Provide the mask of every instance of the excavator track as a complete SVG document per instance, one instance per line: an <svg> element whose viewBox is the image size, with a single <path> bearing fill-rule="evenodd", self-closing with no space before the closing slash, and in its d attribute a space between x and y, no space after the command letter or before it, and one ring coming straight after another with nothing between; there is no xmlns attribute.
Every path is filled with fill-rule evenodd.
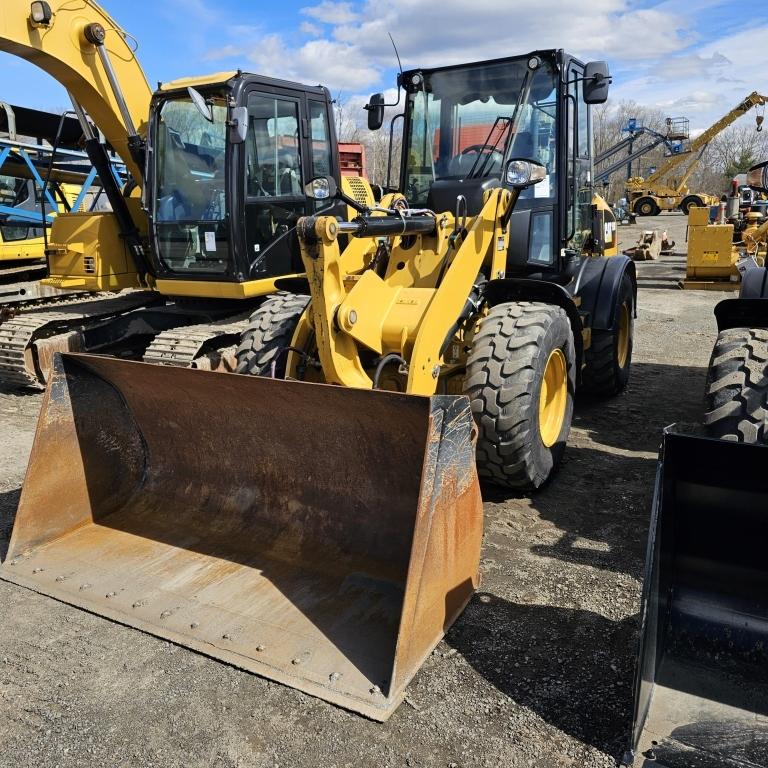
<svg viewBox="0 0 768 768"><path fill-rule="evenodd" d="M43 388L41 362L44 368L54 351L73 351L81 348L78 342L79 332L91 323L109 319L157 299L153 293L137 291L129 294L98 297L89 296L87 302L82 299L68 301L66 305L57 305L57 311L39 311L37 307L32 311L24 311L3 321L0 325L0 385L34 387ZM40 348L34 349L35 344L51 337L62 340L44 350Z"/></svg>
<svg viewBox="0 0 768 768"><path fill-rule="evenodd" d="M213 370L234 371L234 354L227 355L228 348L234 348L247 325L248 313L232 318L223 321L203 324L196 324L174 328L157 334L148 347L143 357L143 361L161 365L179 367L197 367Z"/></svg>

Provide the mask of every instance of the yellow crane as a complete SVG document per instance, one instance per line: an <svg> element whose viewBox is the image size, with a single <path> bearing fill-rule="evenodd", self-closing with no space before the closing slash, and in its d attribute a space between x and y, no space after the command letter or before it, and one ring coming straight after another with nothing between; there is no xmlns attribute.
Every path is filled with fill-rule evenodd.
<svg viewBox="0 0 768 768"><path fill-rule="evenodd" d="M687 186L688 180L700 161L702 155L713 138L754 107L765 105L768 98L757 92L753 92L691 142L688 152L670 156L658 169L647 178L637 177L627 180L627 199L630 212L642 216L656 215L662 211L681 210L686 214L693 205L700 207L716 204L719 198L705 193L691 193ZM758 130L761 130L764 116L760 113L756 119ZM676 172L681 172L680 176L672 176Z"/></svg>

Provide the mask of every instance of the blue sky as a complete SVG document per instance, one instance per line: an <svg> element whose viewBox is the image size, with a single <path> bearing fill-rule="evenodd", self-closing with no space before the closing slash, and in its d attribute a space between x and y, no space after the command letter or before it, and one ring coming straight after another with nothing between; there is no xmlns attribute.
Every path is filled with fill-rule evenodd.
<svg viewBox="0 0 768 768"><path fill-rule="evenodd" d="M704 128L753 89L768 94L768 2L764 0L663 0L592 0L588 3L570 3L565 0L471 0L439 0L368 0L364 2L337 2L330 0L102 0L114 20L139 40L138 57L151 83L187 75L237 68L327 85L351 105L358 106L366 94L394 84L394 58L387 32L395 37L405 66L432 65L482 59L548 47L563 47L585 58L606 58L615 76L611 99L631 99L675 115L690 116L692 128ZM46 109L64 108L68 103L62 87L32 65L0 53L4 74L0 86L0 100ZM86 0L51 0L52 5L79 3Z"/></svg>

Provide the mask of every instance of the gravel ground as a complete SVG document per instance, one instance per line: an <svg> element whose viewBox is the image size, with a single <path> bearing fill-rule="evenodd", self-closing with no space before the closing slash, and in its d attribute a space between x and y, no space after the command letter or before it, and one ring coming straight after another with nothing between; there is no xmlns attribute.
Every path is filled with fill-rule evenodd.
<svg viewBox="0 0 768 768"><path fill-rule="evenodd" d="M486 525L482 564L482 589L412 682L406 701L386 724L376 724L295 691L4 582L0 582L0 766L82 766L353 767L612 766L624 749L631 715L632 681L644 553L658 444L663 426L678 420L696 421L700 413L705 370L716 332L711 309L723 294L677 290L676 285L684 271L685 218L679 214L666 214L641 224L667 230L678 242L676 255L638 264L641 285L632 376L627 392L608 403L579 402L564 462L553 482L534 496L519 496L484 488ZM40 395L0 393L0 558L4 554L34 431ZM620 227L623 245L633 244L640 227Z"/></svg>

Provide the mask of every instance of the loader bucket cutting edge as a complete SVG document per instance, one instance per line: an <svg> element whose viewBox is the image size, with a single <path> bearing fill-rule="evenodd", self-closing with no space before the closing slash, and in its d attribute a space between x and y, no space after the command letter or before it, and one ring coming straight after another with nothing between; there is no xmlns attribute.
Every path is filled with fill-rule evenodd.
<svg viewBox="0 0 768 768"><path fill-rule="evenodd" d="M641 643L635 687L635 708L632 741L636 764L648 768L743 768L768 765L768 514L768 446L738 443L685 434L674 426L665 431L657 476L649 540L642 610Z"/></svg>
<svg viewBox="0 0 768 768"><path fill-rule="evenodd" d="M156 635L376 719L385 721L400 702L407 684L477 588L483 509L475 467L469 401L459 396L423 397L158 366L87 355L57 355L43 405L10 545L0 577L84 609Z"/></svg>

